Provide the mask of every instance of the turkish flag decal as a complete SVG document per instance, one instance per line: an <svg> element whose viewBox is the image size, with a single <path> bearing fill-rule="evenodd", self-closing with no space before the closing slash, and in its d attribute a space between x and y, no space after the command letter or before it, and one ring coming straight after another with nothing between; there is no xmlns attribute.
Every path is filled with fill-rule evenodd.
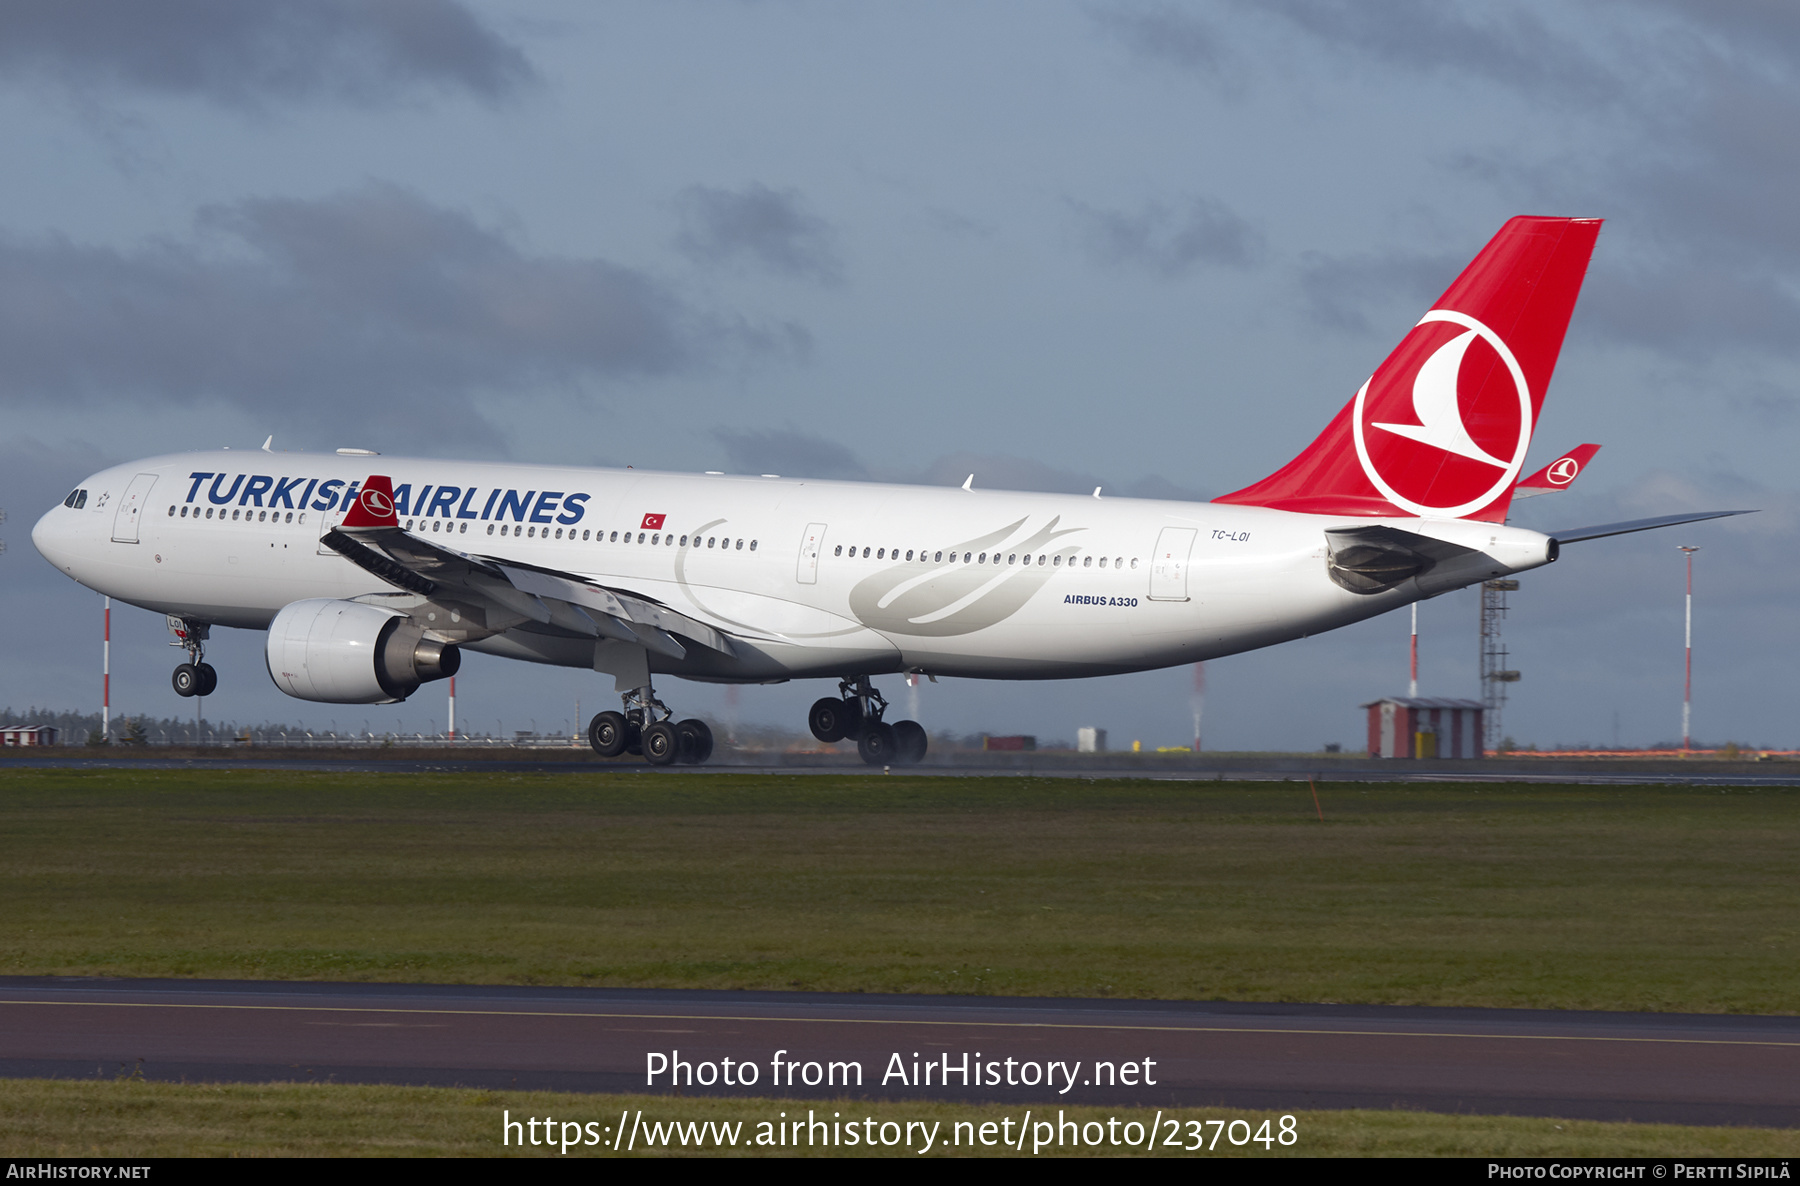
<svg viewBox="0 0 1800 1186"><path fill-rule="evenodd" d="M655 514L646 514L643 518L640 529L651 530L658 530L662 528L666 515L659 513Z"/></svg>

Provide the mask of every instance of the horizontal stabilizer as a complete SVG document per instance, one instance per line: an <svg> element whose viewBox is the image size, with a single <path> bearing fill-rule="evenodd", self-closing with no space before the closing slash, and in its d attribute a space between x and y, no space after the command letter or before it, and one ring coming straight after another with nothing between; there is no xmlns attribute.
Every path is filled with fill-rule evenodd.
<svg viewBox="0 0 1800 1186"><path fill-rule="evenodd" d="M1566 489L1585 468L1602 446L1587 442L1578 446L1518 483L1514 490L1514 500Z"/></svg>
<svg viewBox="0 0 1800 1186"><path fill-rule="evenodd" d="M1633 520L1545 533L1560 544L1566 544L1676 525L1757 512L1752 509L1680 514Z"/></svg>

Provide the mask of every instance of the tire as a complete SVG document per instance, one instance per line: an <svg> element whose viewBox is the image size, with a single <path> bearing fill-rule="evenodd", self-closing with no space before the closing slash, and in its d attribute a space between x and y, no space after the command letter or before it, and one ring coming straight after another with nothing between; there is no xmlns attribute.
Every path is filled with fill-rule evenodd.
<svg viewBox="0 0 1800 1186"><path fill-rule="evenodd" d="M209 696L216 691L218 684L218 677L216 671L210 664L201 663L196 666L196 671L199 678L199 684L195 694L202 697Z"/></svg>
<svg viewBox="0 0 1800 1186"><path fill-rule="evenodd" d="M642 745L643 755L652 765L665 766L677 762L681 751L680 739L674 726L667 721L661 721L644 728L642 732Z"/></svg>
<svg viewBox="0 0 1800 1186"><path fill-rule="evenodd" d="M196 695L200 682L200 676L195 666L190 663L183 663L174 669L171 682L176 694L184 698L190 698Z"/></svg>
<svg viewBox="0 0 1800 1186"><path fill-rule="evenodd" d="M615 757L624 752L629 740L629 726L624 716L618 712L607 711L597 714L590 723L588 730L588 738L591 746L599 756L607 758Z"/></svg>
<svg viewBox="0 0 1800 1186"><path fill-rule="evenodd" d="M895 737L896 751L895 761L902 765L916 765L925 757L928 747L928 739L925 730L916 721L902 720L892 726Z"/></svg>
<svg viewBox="0 0 1800 1186"><path fill-rule="evenodd" d="M808 714L808 724L814 736L822 742L831 743L856 735L861 720L861 704L853 699L824 698L815 702Z"/></svg>
<svg viewBox="0 0 1800 1186"><path fill-rule="evenodd" d="M676 730L683 742L681 761L686 764L702 764L711 756L713 748L713 738L710 728L705 722L698 719L688 719L677 725Z"/></svg>
<svg viewBox="0 0 1800 1186"><path fill-rule="evenodd" d="M863 729L858 739L858 751L864 762L874 767L895 763L897 747L894 728L882 722L871 722Z"/></svg>

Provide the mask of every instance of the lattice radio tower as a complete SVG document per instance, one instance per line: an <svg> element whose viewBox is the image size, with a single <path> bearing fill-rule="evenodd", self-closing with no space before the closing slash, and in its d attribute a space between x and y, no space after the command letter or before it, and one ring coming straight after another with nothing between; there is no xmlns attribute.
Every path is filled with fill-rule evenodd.
<svg viewBox="0 0 1800 1186"><path fill-rule="evenodd" d="M1503 737L1502 715L1507 696L1506 685L1520 681L1520 672L1507 668L1508 653L1502 639L1502 627L1507 611L1506 595L1519 589L1520 583L1513 578L1485 581L1481 588L1480 627L1480 661L1479 666L1484 717L1484 751L1494 753Z"/></svg>

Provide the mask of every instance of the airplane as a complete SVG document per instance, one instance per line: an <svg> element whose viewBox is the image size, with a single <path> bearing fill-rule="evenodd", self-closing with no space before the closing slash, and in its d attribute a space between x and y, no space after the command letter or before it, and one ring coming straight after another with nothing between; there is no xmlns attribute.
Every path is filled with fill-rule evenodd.
<svg viewBox="0 0 1800 1186"><path fill-rule="evenodd" d="M655 766L705 761L713 743L704 721L679 720L655 693L654 676L740 684L836 678L838 691L811 706L808 727L823 742L852 738L870 765L908 765L926 756L926 732L914 721L887 722L887 703L871 681L881 675L1022 680L1082 678L1190 664L1317 634L1453 590L1551 564L1566 544L1748 511L1688 513L1546 533L1506 525L1514 496L1567 484L1598 448L1587 445L1518 482L1600 225L1600 219L1520 217L1510 219L1308 447L1269 477L1205 503L1036 493L960 488L386 457L358 447L316 454L218 450L154 457L94 473L35 524L32 541L47 559L84 586L164 615L189 657L171 676L180 696L212 694L218 677L203 655L212 626L265 631L268 675L286 695L323 703L394 703L457 671L462 649L612 675L622 708L594 716L587 736L600 755L639 754Z"/></svg>

